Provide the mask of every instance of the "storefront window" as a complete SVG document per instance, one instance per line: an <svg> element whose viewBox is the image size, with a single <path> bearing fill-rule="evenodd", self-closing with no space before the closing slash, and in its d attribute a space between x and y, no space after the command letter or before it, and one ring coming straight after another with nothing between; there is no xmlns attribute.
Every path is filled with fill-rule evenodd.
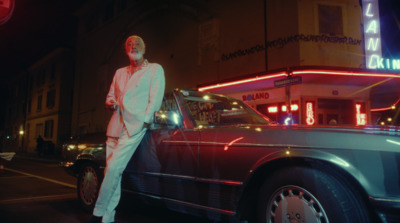
<svg viewBox="0 0 400 223"><path fill-rule="evenodd" d="M290 112L288 108L289 106L284 102L279 103L263 104L257 105L256 108L259 112L265 115L271 119L279 124L299 124L299 102L297 101L293 101L290 107L291 107Z"/></svg>

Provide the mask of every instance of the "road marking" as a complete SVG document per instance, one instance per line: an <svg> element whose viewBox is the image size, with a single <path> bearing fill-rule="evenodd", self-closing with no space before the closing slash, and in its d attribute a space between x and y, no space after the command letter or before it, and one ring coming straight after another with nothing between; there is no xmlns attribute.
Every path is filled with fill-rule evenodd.
<svg viewBox="0 0 400 223"><path fill-rule="evenodd" d="M21 174L28 176L34 177L40 179L50 182L58 184L72 188L76 189L76 185L74 185L70 184L55 180L39 176L24 172L20 171L7 168L5 168L5 170Z"/></svg>
<svg viewBox="0 0 400 223"><path fill-rule="evenodd" d="M26 202L49 201L47 200L58 200L69 199L73 198L76 199L76 193L70 193L68 194L50 195L46 196L28 197L24 198L20 198L4 200L0 200L0 205L8 204L12 204Z"/></svg>

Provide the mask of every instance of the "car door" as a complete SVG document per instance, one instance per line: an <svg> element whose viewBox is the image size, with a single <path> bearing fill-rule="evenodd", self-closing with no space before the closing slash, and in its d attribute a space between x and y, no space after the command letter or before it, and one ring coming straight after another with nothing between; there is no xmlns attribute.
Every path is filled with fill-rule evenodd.
<svg viewBox="0 0 400 223"><path fill-rule="evenodd" d="M175 201L193 202L198 199L195 179L198 169L198 155L199 133L197 129L191 128L183 118L184 116L178 106L176 97L172 94L168 94L164 98L162 106L160 110L155 117L155 122L152 127L145 136L140 146L134 155L126 170L129 173L134 190L144 193L158 196ZM175 123L167 123L171 121Z"/></svg>
<svg viewBox="0 0 400 223"><path fill-rule="evenodd" d="M243 181L249 170L256 160L258 156L253 154L261 153L261 147L252 148L254 134L260 134L261 128L255 127L269 123L264 117L257 115L255 111L238 100L217 95L194 93L184 97L185 103L196 124L200 134L199 153L199 169L197 177L198 189L200 194L198 204L218 212L226 214L233 214L243 185Z"/></svg>

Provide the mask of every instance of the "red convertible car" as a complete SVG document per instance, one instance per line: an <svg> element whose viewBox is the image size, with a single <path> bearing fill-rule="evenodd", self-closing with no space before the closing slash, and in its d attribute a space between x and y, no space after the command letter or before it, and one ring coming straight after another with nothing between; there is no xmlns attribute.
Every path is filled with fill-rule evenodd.
<svg viewBox="0 0 400 223"><path fill-rule="evenodd" d="M224 218L240 222L319 222L323 223L370 222L400 222L400 130L396 128L386 130L367 126L350 128L293 126L278 125L239 100L220 95L192 91L176 90L170 94L165 95L161 110L155 114L155 120L124 172L123 183L123 190L135 194L148 201L163 205L173 210L219 220ZM68 172L77 177L77 190L79 198L84 207L89 210L93 208L100 185L105 164L105 135L82 137L65 144L63 150L65 158L64 167Z"/></svg>

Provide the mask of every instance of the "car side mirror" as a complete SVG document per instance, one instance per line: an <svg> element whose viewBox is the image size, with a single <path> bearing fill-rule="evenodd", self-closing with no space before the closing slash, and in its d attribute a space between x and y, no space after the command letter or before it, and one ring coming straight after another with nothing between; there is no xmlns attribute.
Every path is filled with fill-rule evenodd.
<svg viewBox="0 0 400 223"><path fill-rule="evenodd" d="M159 126L160 127L169 127L178 128L182 126L182 121L181 117L177 112L173 111L158 111L154 113L154 121L155 127Z"/></svg>

